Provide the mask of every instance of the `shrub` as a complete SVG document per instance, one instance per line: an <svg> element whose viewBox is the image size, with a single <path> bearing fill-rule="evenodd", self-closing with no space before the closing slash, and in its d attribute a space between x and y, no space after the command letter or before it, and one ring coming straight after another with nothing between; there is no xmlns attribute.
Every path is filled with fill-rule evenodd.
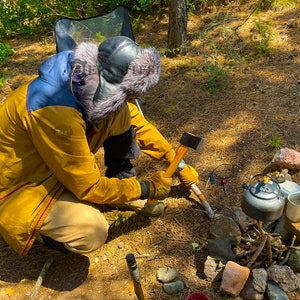
<svg viewBox="0 0 300 300"><path fill-rule="evenodd" d="M254 23L255 27L254 31L255 35L254 34L255 38L252 38L252 42L255 47L257 52L257 56L261 57L262 56L267 56L271 54L272 50L270 46L270 42L273 36L272 29L271 30L272 25L272 21L267 24L263 24L259 21L255 21Z"/></svg>
<svg viewBox="0 0 300 300"><path fill-rule="evenodd" d="M126 7L131 11L145 11L146 9L150 10L159 1L155 0L140 0L136 1L132 0L117 0L95 1L89 0L85 1L79 0L51 1L41 0L43 1L29 0L17 0L13 1L5 0L0 1L0 13L1 17L0 22L0 35L7 37L15 36L20 34L25 35L31 35L47 31L52 30L54 22L61 16L65 16L73 18L84 18L94 16L99 14L103 14L121 5Z"/></svg>
<svg viewBox="0 0 300 300"><path fill-rule="evenodd" d="M14 49L9 46L11 45L0 43L0 66L1 66L3 61L9 56L14 54L15 52L15 50Z"/></svg>
<svg viewBox="0 0 300 300"><path fill-rule="evenodd" d="M270 142L268 142L270 146L276 149L279 149L281 146L281 138L277 136L273 136L269 141Z"/></svg>

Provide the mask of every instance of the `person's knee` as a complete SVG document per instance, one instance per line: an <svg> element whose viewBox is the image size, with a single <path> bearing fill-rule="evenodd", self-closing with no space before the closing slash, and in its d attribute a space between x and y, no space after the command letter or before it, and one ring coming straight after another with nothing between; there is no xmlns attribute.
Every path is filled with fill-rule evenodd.
<svg viewBox="0 0 300 300"><path fill-rule="evenodd" d="M109 226L104 216L97 208L92 205L78 200L73 194L66 190L55 204L41 227L40 234L47 236L56 241L62 243L67 250L78 253L88 253L97 249L103 245L107 239Z"/></svg>
<svg viewBox="0 0 300 300"><path fill-rule="evenodd" d="M109 226L107 222L104 218L101 218L100 222L91 217L89 222L85 224L81 224L80 228L77 229L80 230L80 235L76 234L77 238L72 239L68 242L64 243L65 248L72 252L79 253L89 253L94 251L101 247L105 242L108 236L108 232ZM94 220L96 222L91 222Z"/></svg>

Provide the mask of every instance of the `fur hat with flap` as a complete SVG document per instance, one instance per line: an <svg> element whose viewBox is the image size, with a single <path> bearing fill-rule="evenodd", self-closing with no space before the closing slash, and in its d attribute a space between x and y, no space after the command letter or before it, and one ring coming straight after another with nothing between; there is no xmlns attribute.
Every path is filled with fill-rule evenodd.
<svg viewBox="0 0 300 300"><path fill-rule="evenodd" d="M88 119L95 124L107 118L117 111L127 100L138 97L152 87L158 83L161 71L161 62L159 54L156 49L152 47L142 49L132 40L124 36L116 36L108 39L101 43L99 47L90 42L82 43L77 46L74 53L74 62L75 70L72 79L72 86L74 94L79 98L83 105L87 114Z"/></svg>

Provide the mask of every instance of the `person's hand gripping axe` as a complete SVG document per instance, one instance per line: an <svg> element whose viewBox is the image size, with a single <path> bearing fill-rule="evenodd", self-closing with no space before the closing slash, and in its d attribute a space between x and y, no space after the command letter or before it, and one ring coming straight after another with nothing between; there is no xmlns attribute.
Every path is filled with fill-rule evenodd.
<svg viewBox="0 0 300 300"><path fill-rule="evenodd" d="M175 172L185 188L190 189L195 193L201 202L201 204L205 209L209 218L211 219L214 217L214 213L197 184L199 177L198 172L191 166L185 163L183 159L189 147L199 152L203 148L205 141L205 139L195 136L190 133L184 132L180 141L180 145L176 153L169 153L168 155L170 164L165 173L164 176L168 176L171 177Z"/></svg>

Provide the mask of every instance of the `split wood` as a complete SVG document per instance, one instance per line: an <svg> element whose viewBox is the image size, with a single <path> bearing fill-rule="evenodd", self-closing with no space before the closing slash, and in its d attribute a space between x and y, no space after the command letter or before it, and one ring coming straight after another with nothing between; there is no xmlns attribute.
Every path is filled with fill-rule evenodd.
<svg viewBox="0 0 300 300"><path fill-rule="evenodd" d="M278 265L284 265L287 261L290 255L290 254L291 247L293 247L296 240L296 236L294 235L292 239L291 246L290 245L289 249L287 253L285 259Z"/></svg>
<svg viewBox="0 0 300 300"><path fill-rule="evenodd" d="M257 249L253 255L251 259L246 266L250 269L251 267L254 263L264 248L267 240L268 236L267 234L264 234L262 238L261 244L260 245Z"/></svg>
<svg viewBox="0 0 300 300"><path fill-rule="evenodd" d="M257 262L257 260L260 255L265 248L266 254L266 263L268 268L274 264L276 263L275 259L273 262L272 241L272 236L276 236L279 234L270 234L264 231L261 232L263 232L262 237L260 240L260 245L254 249L253 249L236 254L236 258L242 258L251 254L254 253L251 258L249 262L247 263L246 267L251 268L253 268L262 263L263 262ZM277 262L280 265L284 265L287 261L290 255L290 251L293 247L295 242L296 237L294 236L291 242L291 245L279 250L274 253L274 256L281 254L285 251L287 250L287 252L285 258L279 262Z"/></svg>

